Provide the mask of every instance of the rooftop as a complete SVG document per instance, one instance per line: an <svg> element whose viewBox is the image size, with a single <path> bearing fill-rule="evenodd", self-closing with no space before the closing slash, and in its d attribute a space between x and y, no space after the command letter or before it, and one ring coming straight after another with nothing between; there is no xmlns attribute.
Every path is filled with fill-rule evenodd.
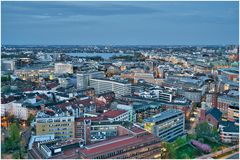
<svg viewBox="0 0 240 160"><path fill-rule="evenodd" d="M146 135L141 137L129 136L122 136L115 138L111 140L101 142L87 146L83 149L79 149L81 150L79 151L85 155L93 154L102 153L119 148L126 146L142 143L146 141L149 141L149 139L154 138L156 138L151 134Z"/></svg>
<svg viewBox="0 0 240 160"><path fill-rule="evenodd" d="M91 80L95 80L106 81L119 83L124 84L130 84L128 85L132 84L127 80L125 79L121 80L123 79L115 79L101 78L91 78Z"/></svg>
<svg viewBox="0 0 240 160"><path fill-rule="evenodd" d="M144 122L156 122L164 120L168 118L170 118L177 115L183 114L183 112L179 110L171 109L168 110L163 112L162 112L150 118L144 120Z"/></svg>
<svg viewBox="0 0 240 160"><path fill-rule="evenodd" d="M222 125L223 127L223 131L226 132L237 132L238 134L239 130L239 126L235 125L234 122L226 121L221 121L219 125Z"/></svg>
<svg viewBox="0 0 240 160"><path fill-rule="evenodd" d="M221 121L222 113L219 109L215 108L213 108L209 109L206 113L207 116L207 114L211 114L217 121Z"/></svg>
<svg viewBox="0 0 240 160"><path fill-rule="evenodd" d="M105 112L101 115L109 118L114 118L126 112L126 110L109 110Z"/></svg>

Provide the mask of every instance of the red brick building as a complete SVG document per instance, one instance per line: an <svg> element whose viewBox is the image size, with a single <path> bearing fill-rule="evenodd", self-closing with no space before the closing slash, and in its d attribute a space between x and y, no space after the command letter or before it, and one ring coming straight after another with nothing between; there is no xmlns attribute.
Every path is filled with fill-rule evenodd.
<svg viewBox="0 0 240 160"><path fill-rule="evenodd" d="M212 108L207 111L205 109L201 109L200 113L200 117L199 121L202 122L209 122L207 123L214 125L212 126L218 127L219 122L221 121L222 115L221 111L219 109L215 108Z"/></svg>

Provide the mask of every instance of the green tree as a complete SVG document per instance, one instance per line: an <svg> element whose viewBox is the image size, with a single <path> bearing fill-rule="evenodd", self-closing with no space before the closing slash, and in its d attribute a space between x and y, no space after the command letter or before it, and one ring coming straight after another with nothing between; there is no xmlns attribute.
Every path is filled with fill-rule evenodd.
<svg viewBox="0 0 240 160"><path fill-rule="evenodd" d="M212 126L210 126L207 122L203 122L203 123L198 124L196 128L196 131L197 137L203 137L208 136L206 137L211 136L212 136Z"/></svg>
<svg viewBox="0 0 240 160"><path fill-rule="evenodd" d="M212 132L212 136L210 136L218 140L219 138L219 134L217 128L214 126L213 125Z"/></svg>
<svg viewBox="0 0 240 160"><path fill-rule="evenodd" d="M32 121L33 121L34 117L31 113L27 119L27 124L29 127Z"/></svg>
<svg viewBox="0 0 240 160"><path fill-rule="evenodd" d="M18 150L20 146L20 130L19 125L15 124L17 123L12 123L9 127L8 131L9 135L8 140L7 138L5 146L7 150L12 150L10 151L17 150Z"/></svg>
<svg viewBox="0 0 240 160"><path fill-rule="evenodd" d="M218 132L216 127L208 124L207 122L203 122L203 123L198 124L196 128L196 133L198 138L210 138L210 136L212 140L213 139L218 140L219 136Z"/></svg>
<svg viewBox="0 0 240 160"><path fill-rule="evenodd" d="M174 145L176 147L178 147L186 143L186 139L182 138L183 137L179 137L175 140Z"/></svg>
<svg viewBox="0 0 240 160"><path fill-rule="evenodd" d="M187 136L187 140L196 139L197 138L196 134L188 134Z"/></svg>
<svg viewBox="0 0 240 160"><path fill-rule="evenodd" d="M176 150L173 144L168 142L162 142L162 149L161 153L162 157L160 158L165 159L175 159L176 157Z"/></svg>
<svg viewBox="0 0 240 160"><path fill-rule="evenodd" d="M184 153L182 156L183 159L190 159L190 156L188 154Z"/></svg>

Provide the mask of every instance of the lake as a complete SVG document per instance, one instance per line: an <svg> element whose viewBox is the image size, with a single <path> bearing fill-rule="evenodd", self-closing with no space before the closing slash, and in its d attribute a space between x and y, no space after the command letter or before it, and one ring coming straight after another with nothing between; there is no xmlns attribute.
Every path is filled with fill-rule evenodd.
<svg viewBox="0 0 240 160"><path fill-rule="evenodd" d="M126 55L131 55L126 53L125 54L123 53L66 53L64 54L72 56L85 57L90 57L99 56L105 59L108 59L113 56Z"/></svg>

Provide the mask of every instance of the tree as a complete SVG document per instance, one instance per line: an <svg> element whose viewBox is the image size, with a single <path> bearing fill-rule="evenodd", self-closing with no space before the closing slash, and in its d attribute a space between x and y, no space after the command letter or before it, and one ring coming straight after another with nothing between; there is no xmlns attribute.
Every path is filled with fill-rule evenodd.
<svg viewBox="0 0 240 160"><path fill-rule="evenodd" d="M172 143L166 142L162 142L162 149L161 153L162 157L160 158L165 159L175 159L176 157L176 150Z"/></svg>
<svg viewBox="0 0 240 160"><path fill-rule="evenodd" d="M7 150L12 150L10 151L17 150L18 150L20 146L20 130L19 126L15 123L12 123L9 127L8 131L9 135L8 139L6 141L6 145L5 145Z"/></svg>
<svg viewBox="0 0 240 160"><path fill-rule="evenodd" d="M219 139L219 136L217 128L214 126L213 125L212 132L212 137L216 139Z"/></svg>
<svg viewBox="0 0 240 160"><path fill-rule="evenodd" d="M32 121L33 121L34 117L31 113L27 119L27 124L29 127Z"/></svg>
<svg viewBox="0 0 240 160"><path fill-rule="evenodd" d="M175 147L178 147L186 143L186 140L184 138L180 137L178 137L174 143Z"/></svg>
<svg viewBox="0 0 240 160"><path fill-rule="evenodd" d="M188 134L187 137L188 140L195 139L197 138L196 134Z"/></svg>
<svg viewBox="0 0 240 160"><path fill-rule="evenodd" d="M213 127L208 124L207 122L203 122L203 123L198 124L196 128L196 131L197 137L213 136L212 135L213 130L212 132Z"/></svg>
<svg viewBox="0 0 240 160"><path fill-rule="evenodd" d="M15 120L15 116L11 114L8 114L6 115L8 123L13 123Z"/></svg>
<svg viewBox="0 0 240 160"><path fill-rule="evenodd" d="M190 156L188 154L184 153L182 156L183 159L190 159Z"/></svg>
<svg viewBox="0 0 240 160"><path fill-rule="evenodd" d="M212 137L214 139L218 139L219 137L219 135L216 127L208 124L207 122L203 122L203 123L198 124L196 128L196 133L198 138L207 138Z"/></svg>
<svg viewBox="0 0 240 160"><path fill-rule="evenodd" d="M191 143L193 145L197 148L205 153L210 153L211 151L211 147L207 144L205 144L195 140L192 140Z"/></svg>

